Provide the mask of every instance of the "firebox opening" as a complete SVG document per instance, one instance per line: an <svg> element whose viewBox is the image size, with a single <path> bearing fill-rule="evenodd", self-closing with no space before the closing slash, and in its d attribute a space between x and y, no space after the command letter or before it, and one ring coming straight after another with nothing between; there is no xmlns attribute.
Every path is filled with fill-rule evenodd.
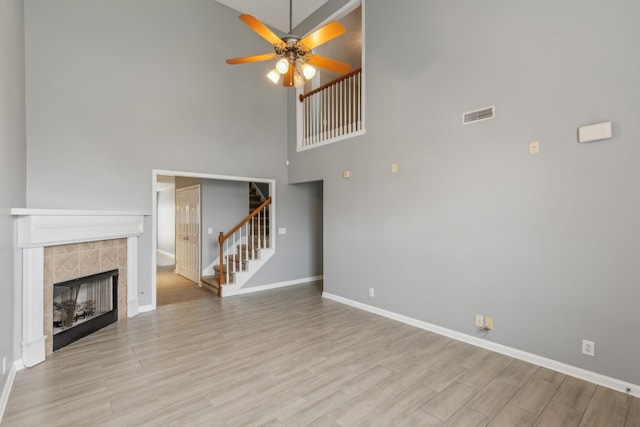
<svg viewBox="0 0 640 427"><path fill-rule="evenodd" d="M115 323L118 319L117 303L118 299L117 293L119 270L116 269L59 283L53 284L53 350L55 351L110 324Z"/></svg>

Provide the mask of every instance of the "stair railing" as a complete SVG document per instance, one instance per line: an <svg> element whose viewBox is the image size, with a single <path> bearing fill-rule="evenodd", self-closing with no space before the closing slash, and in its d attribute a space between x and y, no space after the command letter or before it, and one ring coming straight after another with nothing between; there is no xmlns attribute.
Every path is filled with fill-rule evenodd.
<svg viewBox="0 0 640 427"><path fill-rule="evenodd" d="M362 69L359 68L305 94L298 95L301 106L298 110L298 123L301 130L298 135L298 148L302 149L345 137L363 130L363 106Z"/></svg>
<svg viewBox="0 0 640 427"><path fill-rule="evenodd" d="M267 222L268 210L273 198L269 197L256 209L227 233L220 232L218 239L220 254L220 272L218 292L220 295L222 285L229 282L230 275L243 268L243 263L250 259L255 259L256 248L270 248L270 241L267 230L269 225ZM232 255L229 254L230 247L237 252ZM240 245L240 250L234 249ZM226 252L227 257L223 256Z"/></svg>

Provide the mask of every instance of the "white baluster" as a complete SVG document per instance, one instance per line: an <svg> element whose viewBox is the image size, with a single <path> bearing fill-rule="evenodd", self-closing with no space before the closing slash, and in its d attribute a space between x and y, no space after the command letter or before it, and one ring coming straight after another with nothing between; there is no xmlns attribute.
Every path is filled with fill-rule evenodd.
<svg viewBox="0 0 640 427"><path fill-rule="evenodd" d="M225 283L229 283L229 271L230 267L228 261L228 257L226 260L227 261L225 264L225 259L224 258L228 252L228 247L229 239L228 239L226 240L225 241L225 247L223 253L223 258L221 261L221 265L226 265L226 267L224 273L226 277ZM221 271L221 274L223 274L223 271Z"/></svg>

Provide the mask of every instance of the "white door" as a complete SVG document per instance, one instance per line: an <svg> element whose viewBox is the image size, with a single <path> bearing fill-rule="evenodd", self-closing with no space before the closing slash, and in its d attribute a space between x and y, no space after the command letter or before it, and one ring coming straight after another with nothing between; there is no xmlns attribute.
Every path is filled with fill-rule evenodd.
<svg viewBox="0 0 640 427"><path fill-rule="evenodd" d="M189 187L176 189L176 211L175 215L176 225L176 272L190 280L200 284L200 228L201 218L200 195L200 185L196 185Z"/></svg>

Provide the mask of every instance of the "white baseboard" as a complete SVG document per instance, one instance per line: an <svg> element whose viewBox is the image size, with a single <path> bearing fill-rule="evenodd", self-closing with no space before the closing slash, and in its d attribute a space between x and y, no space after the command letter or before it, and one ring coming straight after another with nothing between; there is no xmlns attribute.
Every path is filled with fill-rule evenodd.
<svg viewBox="0 0 640 427"><path fill-rule="evenodd" d="M409 317L325 292L321 295L328 299L366 311L451 338L460 341L502 354L574 377L636 397L640 397L640 386L594 372L541 356L485 340Z"/></svg>
<svg viewBox="0 0 640 427"><path fill-rule="evenodd" d="M15 377L16 373L24 368L23 360L18 360L12 364L6 381L4 387L0 396L0 421L1 423L3 418Z"/></svg>
<svg viewBox="0 0 640 427"><path fill-rule="evenodd" d="M175 263L175 254L170 252L159 249L157 249L157 255L156 253L157 261L157 266L170 265L176 264Z"/></svg>
<svg viewBox="0 0 640 427"><path fill-rule="evenodd" d="M224 297L235 295L247 294L252 293L265 291L274 289L303 284L323 279L323 275L310 277L298 279L270 284L246 288L235 289L228 293L224 291L228 285L223 285Z"/></svg>
<svg viewBox="0 0 640 427"><path fill-rule="evenodd" d="M138 307L138 314L141 313L150 312L155 310L156 308L154 305L150 304L149 305L139 306Z"/></svg>

